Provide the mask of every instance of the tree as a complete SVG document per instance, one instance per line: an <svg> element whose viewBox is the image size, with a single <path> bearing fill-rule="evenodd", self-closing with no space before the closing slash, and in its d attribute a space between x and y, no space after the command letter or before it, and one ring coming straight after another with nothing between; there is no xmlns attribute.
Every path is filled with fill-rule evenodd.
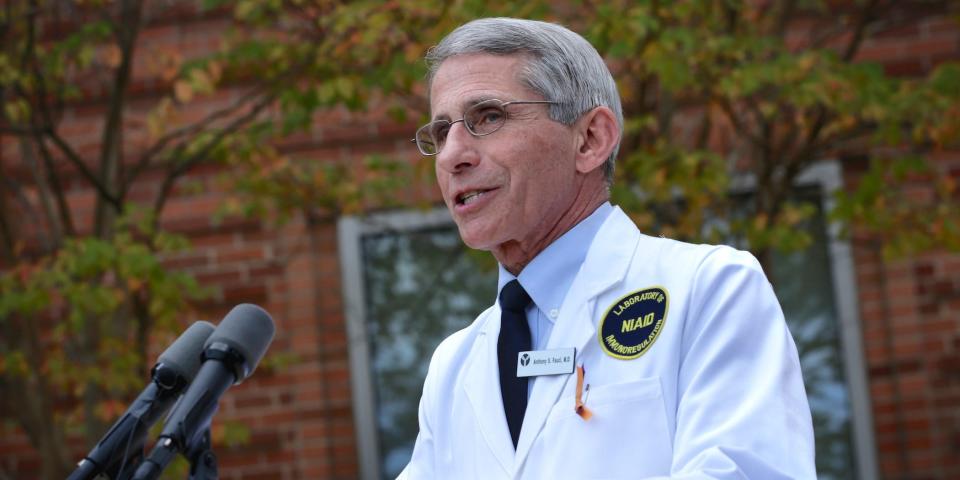
<svg viewBox="0 0 960 480"><path fill-rule="evenodd" d="M94 1L24 0L6 2L0 11L0 138L2 178L0 185L0 392L6 421L21 427L41 456L42 478L64 478L74 459L66 438L82 434L86 446L94 444L140 386L149 365L149 346L177 331L176 322L203 293L193 278L164 265L165 255L189 248L187 238L164 231L161 219L168 202L192 171L206 165L223 166L225 187L238 193L238 201L224 205L224 214L269 215L280 221L296 213L328 220L371 203L380 205L405 183L403 163L374 156L360 168L348 165L298 161L282 153L276 142L309 126L315 111L342 108L359 111L374 102L403 117L416 97L394 97L393 93L410 91L423 72L416 62L422 45L446 27L434 22L449 11L426 9L414 2L357 4L329 2L207 1L199 10L190 2L151 3L140 0ZM220 15L231 19L233 26L220 49L186 58L180 51L153 49L139 38L144 28L185 15ZM72 109L86 105L105 105L92 149L64 130ZM185 113L202 110L200 102L227 88L241 91L236 100L192 121ZM86 212L78 207L68 187L94 192L93 208ZM132 193L159 176L158 189L148 198ZM136 81L136 65L149 69L149 79ZM147 113L135 102L148 98Z"/></svg>
<svg viewBox="0 0 960 480"><path fill-rule="evenodd" d="M308 120L296 116L315 107L286 108L281 118L263 116L268 107L318 100L300 98L296 83L307 73L303 63L336 43L342 36L330 35L328 43L312 46L275 71L251 71L251 61L276 60L276 43L261 39L243 39L236 48L186 62L174 51L163 51L153 73L158 82L146 117L134 105L134 63L145 63L139 33L150 23L169 14L160 6L138 1L71 2L41 1L6 2L0 14L0 98L2 102L0 133L4 146L18 151L2 160L3 179L0 185L0 295L0 396L7 421L14 419L42 455L42 478L65 478L76 454L67 448L67 437L82 433L88 446L96 441L142 383L152 339L168 338L199 287L191 277L164 267L163 255L186 248L186 240L161 229L160 219L174 186L199 165L222 164L229 158L267 158L268 150L251 147L277 124L286 132ZM64 131L64 117L72 106L103 103L102 126L94 149L85 150ZM197 99L211 94L228 81L248 94L194 122L177 121L177 112L188 111ZM354 101L352 84L327 62L330 95L319 100L329 107ZM67 184L96 192L93 208L88 214L71 204ZM152 199L136 198L131 194L147 175L161 175L160 185ZM344 169L327 168L331 183L354 193ZM249 1L236 7L237 18L255 21L261 6ZM349 196L345 193L328 198L329 205Z"/></svg>
<svg viewBox="0 0 960 480"><path fill-rule="evenodd" d="M41 455L43 478L64 478L74 460L66 445L67 436L83 430L89 441L103 434L105 423L123 408L120 399L134 388L146 368L146 352L153 327L169 329L187 299L179 292L197 291L191 278L162 268L157 255L183 247L183 240L155 229L168 189L158 196L153 211L129 200L130 189L144 170L163 157L171 181L186 167L169 160L175 148L185 149L187 142L175 136L159 139L133 163L125 125L137 36L143 20L143 5L136 1L107 6L31 1L6 3L0 16L0 37L4 38L0 61L1 136L5 147L17 147L19 156L2 160L3 181L0 187L0 258L4 267L0 283L0 322L4 333L0 348L0 389L5 411L12 413ZM65 107L82 101L104 102L103 125L96 153L81 152L60 130ZM76 180L97 193L89 222L78 219L64 186ZM209 148L214 142L196 142L194 148Z"/></svg>
<svg viewBox="0 0 960 480"><path fill-rule="evenodd" d="M924 78L895 78L876 64L856 61L857 53L870 32L882 27L891 28L892 10L946 10L943 2L918 2L924 9L887 2L870 1L838 5L822 2L692 2L667 8L655 2L597 6L588 32L616 66L629 118L617 198L630 206L640 226L691 239L742 238L763 261L769 249L800 248L810 240L794 229L811 211L793 199L799 174L816 162L831 157L846 162L869 157L869 172L856 190L842 196L835 218L865 227L889 239L892 254L939 247L957 248L957 213L951 182L925 155L957 144L957 107L960 66L955 62L942 63ZM923 172L936 182L938 195L928 205L910 202L891 186L911 173ZM755 187L747 200L730 195L732 176L752 174ZM707 228L710 218L728 219L723 225ZM907 25L919 16L906 13L898 20ZM788 27L799 17L813 27ZM907 217L912 228L902 228Z"/></svg>

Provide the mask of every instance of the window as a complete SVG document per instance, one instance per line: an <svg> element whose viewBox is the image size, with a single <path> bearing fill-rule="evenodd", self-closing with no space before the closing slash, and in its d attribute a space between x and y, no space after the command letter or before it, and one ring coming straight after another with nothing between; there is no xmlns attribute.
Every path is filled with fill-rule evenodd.
<svg viewBox="0 0 960 480"><path fill-rule="evenodd" d="M376 215L365 219L345 218L340 223L340 241L351 346L351 367L361 472L363 479L394 478L408 462L417 430L418 403L430 356L438 343L449 334L464 327L495 301L496 269L490 254L471 252L464 247L446 210L423 213L407 212ZM773 257L770 275L800 352L817 438L818 475L823 479L876 478L873 437L856 306L850 250L827 226L821 212L805 225L816 240L807 251ZM827 208L831 190L839 187L839 167L833 163L815 167L802 179L810 201Z"/></svg>
<svg viewBox="0 0 960 480"><path fill-rule="evenodd" d="M799 178L800 185L810 187L814 195L808 199L818 207L818 214L807 226L814 239L813 245L805 251L775 258L770 276L799 350L816 433L818 477L822 479L862 478L867 479L879 478L876 461L872 419L863 351L852 256L850 245L840 238L840 225L828 224L823 213L833 207L833 194L842 187L842 172L839 162L820 162Z"/></svg>
<svg viewBox="0 0 960 480"><path fill-rule="evenodd" d="M466 250L446 210L438 210L426 214L408 213L378 216L363 220L348 217L340 223L340 233L344 270L344 290L348 292L347 305L351 344L351 368L362 478L367 479L396 477L409 460L418 428L417 415L420 396L430 357L437 345L450 334L469 325L479 313L491 305L496 297L496 265L488 255Z"/></svg>

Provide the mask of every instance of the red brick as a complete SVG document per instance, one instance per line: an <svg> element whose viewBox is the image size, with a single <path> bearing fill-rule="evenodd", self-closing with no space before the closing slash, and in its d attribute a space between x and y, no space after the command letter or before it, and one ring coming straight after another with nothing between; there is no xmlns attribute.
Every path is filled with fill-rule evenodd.
<svg viewBox="0 0 960 480"><path fill-rule="evenodd" d="M241 272L235 268L226 268L222 269L198 271L193 274L195 278L201 286L213 285L234 284L241 280Z"/></svg>
<svg viewBox="0 0 960 480"><path fill-rule="evenodd" d="M180 253L170 254L161 257L164 265L169 268L174 269L195 269L208 265L209 257L205 252L193 250Z"/></svg>
<svg viewBox="0 0 960 480"><path fill-rule="evenodd" d="M269 253L269 248L262 245L253 245L237 247L238 246L223 246L214 250L214 257L217 262L222 263L247 263L265 259Z"/></svg>
<svg viewBox="0 0 960 480"><path fill-rule="evenodd" d="M958 34L958 31L955 19L952 18L946 17L934 17L928 18L921 22L919 22L923 31L924 31L925 36L934 36L938 34L947 34L955 36Z"/></svg>
<svg viewBox="0 0 960 480"><path fill-rule="evenodd" d="M239 286L224 289L222 295L222 301L227 304L251 303L258 304L265 304L267 299L266 290L263 286Z"/></svg>
<svg viewBox="0 0 960 480"><path fill-rule="evenodd" d="M927 64L920 60L916 59L910 59L908 60L892 61L883 63L883 67L884 71L887 75L901 77L918 77L925 73L928 69Z"/></svg>

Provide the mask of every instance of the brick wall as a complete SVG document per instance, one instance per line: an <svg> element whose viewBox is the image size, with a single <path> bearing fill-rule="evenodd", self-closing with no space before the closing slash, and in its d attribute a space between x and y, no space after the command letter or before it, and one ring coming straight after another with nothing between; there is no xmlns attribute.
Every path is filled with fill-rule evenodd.
<svg viewBox="0 0 960 480"><path fill-rule="evenodd" d="M855 235L852 240L868 379L872 404L878 464L885 479L941 479L960 478L960 255L942 252L934 252L907 259L884 260L879 239ZM954 17L903 10L892 14L888 28L883 28L865 42L858 58L882 63L889 74L910 76L924 73L945 60L960 60L960 28ZM935 153L936 166L956 180L960 180L960 151ZM921 197L930 193L931 186L921 179L899 186ZM845 172L849 184L856 183L859 172L856 167Z"/></svg>
<svg viewBox="0 0 960 480"><path fill-rule="evenodd" d="M223 398L215 427L237 421L251 428L251 442L240 447L217 446L223 479L356 479L358 470L350 393L348 348L335 224L330 221L298 221L274 231L267 221L232 219L214 223L211 215L223 196L210 181L216 172L200 169L189 179L209 186L199 193L180 191L170 202L163 216L163 226L191 237L192 250L167 258L168 265L194 273L202 285L214 287L212 299L199 307L206 319L216 322L237 302L255 302L267 308L277 321L277 336L269 352L293 355L293 363L273 371L264 368ZM879 461L884 478L937 479L960 478L960 254L935 253L893 261L881 258L874 239L855 237L853 243L859 301ZM860 58L883 62L890 73L910 75L921 73L947 59L960 59L960 28L948 15L934 14L916 21L893 22L864 44ZM349 160L368 152L408 149L409 124L365 123L339 110L319 117L311 131L291 139L282 147L306 158ZM163 45L197 53L215 47L223 21L180 13L153 24L142 33L141 55L148 55ZM1 466L29 478L36 473L38 460L21 435L0 437ZM64 121L68 139L95 148L99 126L88 121L102 107L82 104L70 110ZM157 95L157 79L138 69L134 89L144 102ZM73 186L68 195L80 218L89 218L92 194ZM945 153L937 157L942 167L960 181L960 154ZM237 93L229 91L197 107L206 112ZM147 196L157 188L155 177L137 186L135 195ZM0 147L0 159L17 157L16 146L7 140ZM856 183L857 171L850 170L847 181ZM139 128L134 114L131 129Z"/></svg>

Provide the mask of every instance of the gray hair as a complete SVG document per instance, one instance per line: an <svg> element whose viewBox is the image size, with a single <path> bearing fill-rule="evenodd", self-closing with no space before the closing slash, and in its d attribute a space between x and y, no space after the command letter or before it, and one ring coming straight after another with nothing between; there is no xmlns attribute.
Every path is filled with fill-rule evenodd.
<svg viewBox="0 0 960 480"><path fill-rule="evenodd" d="M523 54L529 57L520 74L520 81L548 101L557 102L550 107L550 118L566 125L571 125L584 113L598 106L606 106L615 113L622 139L624 121L620 98L611 73L595 48L581 36L560 25L538 21L508 18L484 18L460 26L427 52L426 58L429 69L428 86L444 60L457 55L480 53L499 55ZM616 156L619 149L619 141L604 164L604 174L608 184L612 181Z"/></svg>

